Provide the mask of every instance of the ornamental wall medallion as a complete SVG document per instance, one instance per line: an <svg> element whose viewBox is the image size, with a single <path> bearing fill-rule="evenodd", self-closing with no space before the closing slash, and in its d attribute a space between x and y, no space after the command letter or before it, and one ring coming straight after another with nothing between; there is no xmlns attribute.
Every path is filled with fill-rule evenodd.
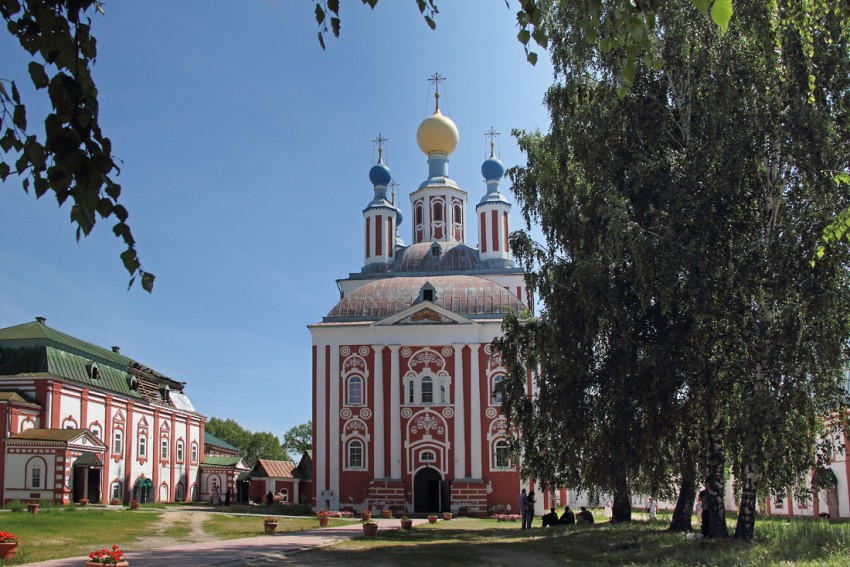
<svg viewBox="0 0 850 567"><path fill-rule="evenodd" d="M368 419L372 417L372 411L368 408L363 408L360 412L360 417L363 419Z"/></svg>
<svg viewBox="0 0 850 567"><path fill-rule="evenodd" d="M443 356L447 357L451 356L454 352L454 349L451 347L443 347L442 352Z"/></svg>
<svg viewBox="0 0 850 567"><path fill-rule="evenodd" d="M444 418L451 419L454 415L454 411L452 408L448 407L442 410L442 414Z"/></svg>
<svg viewBox="0 0 850 567"><path fill-rule="evenodd" d="M367 356L370 352L370 351L369 347L365 346L361 346L359 350L359 354L363 356Z"/></svg>
<svg viewBox="0 0 850 567"><path fill-rule="evenodd" d="M348 408L345 408L341 409L339 414L342 419L349 419L352 415L352 411Z"/></svg>
<svg viewBox="0 0 850 567"><path fill-rule="evenodd" d="M342 346L340 349L340 354L343 356L348 356L351 352L349 347L347 346Z"/></svg>
<svg viewBox="0 0 850 567"><path fill-rule="evenodd" d="M496 417L498 413L496 409L492 407L491 407L486 410L485 414L488 418L492 419Z"/></svg>
<svg viewBox="0 0 850 567"><path fill-rule="evenodd" d="M358 356L354 355L346 359L343 366L343 372L347 373L353 370L360 370L365 372L366 368L365 360Z"/></svg>
<svg viewBox="0 0 850 567"><path fill-rule="evenodd" d="M489 343L485 345L484 349L485 353L489 355L493 353L492 345L493 344Z"/></svg>
<svg viewBox="0 0 850 567"><path fill-rule="evenodd" d="M410 429L411 434L415 434L421 431L425 434L429 434L433 430L435 434L442 435L444 432L444 428L437 418L432 413L426 413L413 420L414 425Z"/></svg>
<svg viewBox="0 0 850 567"><path fill-rule="evenodd" d="M356 418L349 421L345 424L344 431L347 435L358 433L365 434L366 430L366 424Z"/></svg>
<svg viewBox="0 0 850 567"><path fill-rule="evenodd" d="M411 349L407 347L403 347L400 352L401 356L405 358L406 358L410 357L411 353Z"/></svg>
<svg viewBox="0 0 850 567"><path fill-rule="evenodd" d="M401 417L402 417L406 419L410 418L412 415L412 410L409 408L403 408L401 411Z"/></svg>

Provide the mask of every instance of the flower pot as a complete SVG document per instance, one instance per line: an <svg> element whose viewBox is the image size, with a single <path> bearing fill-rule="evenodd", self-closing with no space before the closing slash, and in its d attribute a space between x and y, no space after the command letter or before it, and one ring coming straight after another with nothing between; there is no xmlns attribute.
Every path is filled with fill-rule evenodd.
<svg viewBox="0 0 850 567"><path fill-rule="evenodd" d="M28 511L33 514L37 514L39 510L39 504L37 503L28 503L27 506Z"/></svg>
<svg viewBox="0 0 850 567"><path fill-rule="evenodd" d="M430 515L429 517L428 515L428 522L432 524L436 523L438 518L434 515Z"/></svg>
<svg viewBox="0 0 850 567"><path fill-rule="evenodd" d="M374 523L363 523L363 532L365 537L375 537L377 533L378 529L378 525Z"/></svg>
<svg viewBox="0 0 850 567"><path fill-rule="evenodd" d="M371 519L371 512L370 512L365 511L361 513L361 519L364 521L370 521Z"/></svg>
<svg viewBox="0 0 850 567"><path fill-rule="evenodd" d="M278 525L277 523L264 523L264 529L266 534L274 534Z"/></svg>
<svg viewBox="0 0 850 567"><path fill-rule="evenodd" d="M138 502L130 502L130 508L131 510L135 510L139 508L140 507L140 503Z"/></svg>
<svg viewBox="0 0 850 567"><path fill-rule="evenodd" d="M444 512L443 515L444 520L451 520L453 516L454 515L450 512Z"/></svg>
<svg viewBox="0 0 850 567"><path fill-rule="evenodd" d="M382 517L386 519L392 518L392 510L388 509L386 509L382 511Z"/></svg>
<svg viewBox="0 0 850 567"><path fill-rule="evenodd" d="M403 519L399 521L402 529L408 530L412 529L412 520L410 519Z"/></svg>
<svg viewBox="0 0 850 567"><path fill-rule="evenodd" d="M110 564L106 564L112 567L128 567L130 562L123 560L116 563ZM101 567L105 564L101 563L92 561L85 562L87 567Z"/></svg>
<svg viewBox="0 0 850 567"><path fill-rule="evenodd" d="M318 518L320 527L327 527L329 524L329 519L331 518L325 517L320 517Z"/></svg>
<svg viewBox="0 0 850 567"><path fill-rule="evenodd" d="M11 560L16 555L18 544L18 542L9 542L5 543L0 543L0 560L4 561Z"/></svg>
<svg viewBox="0 0 850 567"><path fill-rule="evenodd" d="M89 504L89 500L84 498L83 498L79 500L79 504L82 506L86 506Z"/></svg>

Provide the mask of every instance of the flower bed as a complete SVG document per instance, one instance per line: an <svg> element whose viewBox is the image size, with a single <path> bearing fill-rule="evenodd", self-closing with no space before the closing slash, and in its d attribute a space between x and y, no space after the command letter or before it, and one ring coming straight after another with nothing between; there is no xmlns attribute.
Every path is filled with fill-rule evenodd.
<svg viewBox="0 0 850 567"><path fill-rule="evenodd" d="M510 521L514 522L518 520L520 516L516 514L496 514L491 517L495 519L499 522L503 522Z"/></svg>
<svg viewBox="0 0 850 567"><path fill-rule="evenodd" d="M126 559L122 550L117 545L113 545L110 549L95 550L89 554L88 565L100 565L104 564L109 565L127 565Z"/></svg>

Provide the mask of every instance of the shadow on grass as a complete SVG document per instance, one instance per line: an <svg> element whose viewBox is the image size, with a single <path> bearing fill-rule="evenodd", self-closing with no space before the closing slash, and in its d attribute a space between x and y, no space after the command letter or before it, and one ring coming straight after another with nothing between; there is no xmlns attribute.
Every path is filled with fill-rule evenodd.
<svg viewBox="0 0 850 567"><path fill-rule="evenodd" d="M552 565L645 566L691 566L732 567L744 565L789 565L780 550L770 543L747 544L731 540L688 540L684 534L666 532L666 524L638 522L627 524L596 524L592 526L567 526L543 529L538 527L528 531L501 528L494 522L489 526L468 525L462 520L457 522L419 526L409 531L381 531L376 539L360 538L322 549L312 550L298 556L297 563L334 566L369 565L431 565L443 567L462 565L492 565L530 564L539 567ZM850 547L836 548L809 549L810 554L806 559L810 565L828 564L843 565Z"/></svg>

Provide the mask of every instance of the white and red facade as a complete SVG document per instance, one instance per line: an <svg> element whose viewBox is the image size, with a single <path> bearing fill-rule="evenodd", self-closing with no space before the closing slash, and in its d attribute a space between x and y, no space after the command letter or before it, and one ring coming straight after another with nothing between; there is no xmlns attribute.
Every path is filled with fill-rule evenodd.
<svg viewBox="0 0 850 567"><path fill-rule="evenodd" d="M0 501L42 499L64 504L86 498L92 503L130 500L171 502L197 500L203 491L202 465L205 417L196 412L183 392L183 383L164 377L113 350L103 349L50 329L41 317L34 322L0 330Z"/></svg>
<svg viewBox="0 0 850 567"><path fill-rule="evenodd" d="M419 145L428 156L429 176L411 195L412 245L397 242L390 253L376 242L388 240L385 230L376 236L377 225L394 232L401 213L385 196L390 171L381 162L379 175L369 175L375 186L375 198L364 211L366 250L363 270L337 282L341 299L321 322L309 326L312 337L313 383L313 462L314 506L319 509L391 509L413 513L448 511L487 515L495 509L515 508L520 484L519 468L508 456L506 422L500 411L501 400L494 389L506 373L490 343L500 335L504 309L524 309L525 283L522 271L514 267L507 249L509 203L498 192L498 180L488 184L488 196L481 200L489 224L468 234L488 234L487 247L500 253L483 257L481 249L466 244L467 193L448 177L448 157L458 141L455 125L437 111L420 126ZM495 233L488 219L496 219Z"/></svg>

